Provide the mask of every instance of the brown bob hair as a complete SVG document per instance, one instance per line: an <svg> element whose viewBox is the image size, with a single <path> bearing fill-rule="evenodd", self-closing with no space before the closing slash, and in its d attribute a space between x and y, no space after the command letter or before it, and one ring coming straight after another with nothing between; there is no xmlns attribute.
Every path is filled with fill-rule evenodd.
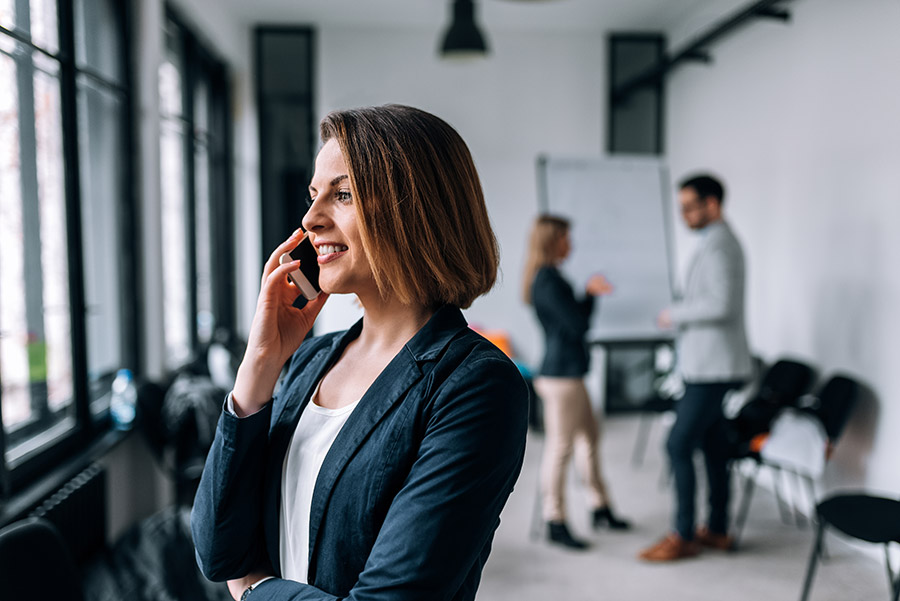
<svg viewBox="0 0 900 601"><path fill-rule="evenodd" d="M479 296L488 292L495 283L499 261L498 246L490 224L478 175L468 148L457 132L443 120L425 111L402 105L385 105L332 112L322 120L320 130L322 141L336 140L346 161L365 254L371 266L376 284L382 295L396 294L402 303L436 307L446 303L466 309Z"/></svg>
<svg viewBox="0 0 900 601"><path fill-rule="evenodd" d="M559 259L558 253L559 241L569 233L571 223L566 219L559 216L547 214L541 214L536 219L532 228L525 264L525 270L523 278L523 299L526 304L532 304L532 287L535 276L540 268L549 265L554 265Z"/></svg>

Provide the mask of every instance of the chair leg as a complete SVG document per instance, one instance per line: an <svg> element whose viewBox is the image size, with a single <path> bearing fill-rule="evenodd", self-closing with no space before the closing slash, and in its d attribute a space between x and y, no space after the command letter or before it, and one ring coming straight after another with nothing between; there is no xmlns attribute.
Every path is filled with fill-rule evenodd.
<svg viewBox="0 0 900 601"><path fill-rule="evenodd" d="M773 473L773 489L782 522L786 525L791 523L790 509L784 499L784 496L781 489L782 479L782 470L776 466L771 466Z"/></svg>
<svg viewBox="0 0 900 601"><path fill-rule="evenodd" d="M891 589L892 597L892 601L898 601L900 598L900 568L895 575L892 569L889 551L889 544L884 544L885 554L885 559L889 585Z"/></svg>
<svg viewBox="0 0 900 601"><path fill-rule="evenodd" d="M734 546L736 549L739 545L741 537L748 514L757 475L759 471L759 464L754 464L752 475L745 476L744 483L744 491L742 496L741 505L737 515L737 519L735 525L735 535Z"/></svg>
<svg viewBox="0 0 900 601"><path fill-rule="evenodd" d="M633 467L639 467L642 465L648 442L650 427L652 424L651 418L645 410L641 415L639 423L639 428L632 455L632 463Z"/></svg>
<svg viewBox="0 0 900 601"><path fill-rule="evenodd" d="M824 536L825 528L825 523L820 517L818 527L809 562L800 601L807 601L815 574L816 569Z"/></svg>
<svg viewBox="0 0 900 601"><path fill-rule="evenodd" d="M801 509L803 489L802 484L802 475L790 469L786 475L793 481L792 506L796 526L800 529L805 528L807 524L806 518Z"/></svg>
<svg viewBox="0 0 900 601"><path fill-rule="evenodd" d="M809 506L811 510L808 515L810 516L810 520L812 521L815 514L816 500L816 494L815 483L812 477L805 473L802 477L806 485L809 498Z"/></svg>

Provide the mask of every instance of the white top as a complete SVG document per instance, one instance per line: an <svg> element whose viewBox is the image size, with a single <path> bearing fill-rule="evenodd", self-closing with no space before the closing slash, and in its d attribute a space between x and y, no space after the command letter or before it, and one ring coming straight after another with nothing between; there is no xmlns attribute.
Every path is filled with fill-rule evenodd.
<svg viewBox="0 0 900 601"><path fill-rule="evenodd" d="M283 465L280 522L279 530L281 570L283 578L307 584L308 571L310 519L312 497L318 475L325 457L341 429L359 401L338 409L327 409L315 404L319 388L317 384L293 434Z"/></svg>

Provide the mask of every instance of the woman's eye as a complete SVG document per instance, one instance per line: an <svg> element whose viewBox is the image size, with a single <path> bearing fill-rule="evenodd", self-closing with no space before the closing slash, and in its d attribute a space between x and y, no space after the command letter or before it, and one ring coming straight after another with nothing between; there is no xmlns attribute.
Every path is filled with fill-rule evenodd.
<svg viewBox="0 0 900 601"><path fill-rule="evenodd" d="M348 190L339 190L335 196L338 201L343 203L347 203L351 202L352 198L352 193Z"/></svg>

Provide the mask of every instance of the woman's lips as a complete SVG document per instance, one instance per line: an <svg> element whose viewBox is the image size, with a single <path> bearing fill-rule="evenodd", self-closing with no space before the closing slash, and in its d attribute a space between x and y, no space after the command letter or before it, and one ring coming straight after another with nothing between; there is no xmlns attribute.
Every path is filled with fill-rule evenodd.
<svg viewBox="0 0 900 601"><path fill-rule="evenodd" d="M317 245L317 262L321 265L335 260L347 252L348 248L344 245L324 243L324 244Z"/></svg>
<svg viewBox="0 0 900 601"><path fill-rule="evenodd" d="M322 265L338 259L348 251L340 251L338 252L334 252L323 255L318 255L317 260L318 264Z"/></svg>

